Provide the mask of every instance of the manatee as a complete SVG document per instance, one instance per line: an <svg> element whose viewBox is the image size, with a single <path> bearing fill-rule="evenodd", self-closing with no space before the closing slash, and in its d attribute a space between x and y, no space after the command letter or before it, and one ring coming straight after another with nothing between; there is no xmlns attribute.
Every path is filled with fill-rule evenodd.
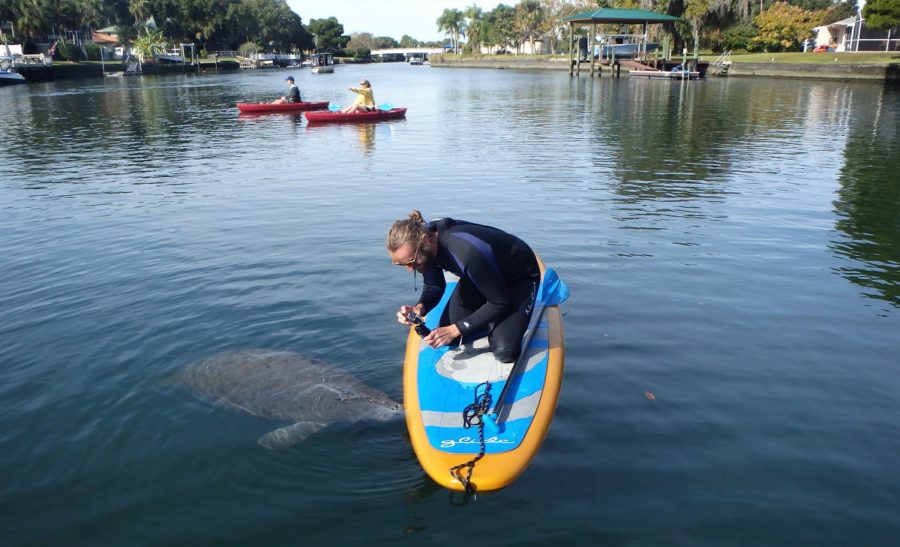
<svg viewBox="0 0 900 547"><path fill-rule="evenodd" d="M225 352L190 364L181 372L180 379L185 386L207 401L251 415L277 420L289 421L293 424L273 430L260 438L258 443L267 448L278 448L294 445L332 423L365 420L384 421L402 417L402 404L391 399L386 393L366 385L348 373L328 363L293 352L261 350L246 350L234 352Z"/></svg>

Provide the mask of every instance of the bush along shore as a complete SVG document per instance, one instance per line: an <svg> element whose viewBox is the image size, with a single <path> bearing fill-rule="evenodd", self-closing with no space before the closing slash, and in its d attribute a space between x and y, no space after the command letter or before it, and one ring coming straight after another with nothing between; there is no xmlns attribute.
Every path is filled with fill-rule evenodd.
<svg viewBox="0 0 900 547"><path fill-rule="evenodd" d="M838 54L808 53L778 53L771 54L733 55L728 72L729 76L771 77L782 78L882 81L893 84L900 84L900 53L842 53ZM432 67L459 68L524 69L531 70L569 70L569 60L567 56L532 56L528 55L462 56L446 54L433 56L430 61ZM581 74L589 73L589 64L582 62L580 69ZM715 60L715 55L701 56L701 62L711 62ZM610 73L609 65L599 65L603 75ZM622 66L622 72L627 72L627 67Z"/></svg>

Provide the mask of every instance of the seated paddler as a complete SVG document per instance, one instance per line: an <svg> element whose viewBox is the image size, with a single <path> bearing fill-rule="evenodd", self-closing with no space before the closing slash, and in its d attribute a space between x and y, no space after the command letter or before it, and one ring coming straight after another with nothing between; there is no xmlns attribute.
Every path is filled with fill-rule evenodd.
<svg viewBox="0 0 900 547"><path fill-rule="evenodd" d="M288 91L287 95L273 101L272 104L298 103L302 102L299 88L295 83L293 76L288 76L285 81L288 86Z"/></svg>

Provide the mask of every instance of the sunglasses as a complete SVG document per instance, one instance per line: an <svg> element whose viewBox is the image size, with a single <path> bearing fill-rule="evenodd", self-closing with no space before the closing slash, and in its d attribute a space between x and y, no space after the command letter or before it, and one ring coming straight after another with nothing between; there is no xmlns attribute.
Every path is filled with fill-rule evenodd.
<svg viewBox="0 0 900 547"><path fill-rule="evenodd" d="M404 262L393 262L394 265L399 266L406 267L411 266L415 264L417 260L419 249L417 246L414 256L414 257Z"/></svg>

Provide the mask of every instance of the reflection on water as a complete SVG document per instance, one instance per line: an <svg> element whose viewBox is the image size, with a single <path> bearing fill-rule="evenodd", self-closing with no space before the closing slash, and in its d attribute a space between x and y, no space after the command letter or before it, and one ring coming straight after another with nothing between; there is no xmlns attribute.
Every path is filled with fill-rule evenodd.
<svg viewBox="0 0 900 547"><path fill-rule="evenodd" d="M376 128L376 124L362 124L357 128L360 147L360 150L364 153L370 153L374 144L374 140Z"/></svg>
<svg viewBox="0 0 900 547"><path fill-rule="evenodd" d="M876 97L866 96L864 105L851 105L847 110L854 113L845 152L846 160L840 172L840 185L834 205L839 216L836 226L846 237L831 243L831 247L837 255L851 260L845 265L837 268L841 275L867 289L865 295L886 301L895 307L900 307L900 185L900 149L896 145L900 137L900 99L897 94L884 90Z"/></svg>
<svg viewBox="0 0 900 547"><path fill-rule="evenodd" d="M329 140L333 138L339 138L351 133L355 133L359 151L365 156L370 154L374 151L377 141L383 142L390 140L395 130L404 127L406 120L392 120L374 123L324 123L310 124L305 127L305 132L317 139L324 140Z"/></svg>

